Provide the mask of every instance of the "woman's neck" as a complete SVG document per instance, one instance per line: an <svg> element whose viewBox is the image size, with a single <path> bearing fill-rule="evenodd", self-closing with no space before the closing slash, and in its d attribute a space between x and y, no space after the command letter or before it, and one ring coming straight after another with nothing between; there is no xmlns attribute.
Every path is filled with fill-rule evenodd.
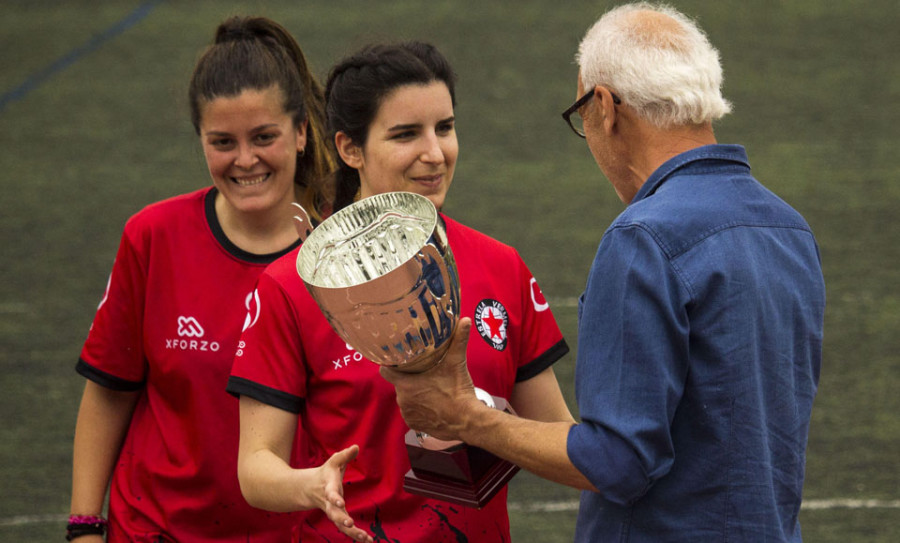
<svg viewBox="0 0 900 543"><path fill-rule="evenodd" d="M215 207L217 219L226 237L239 248L250 253L262 255L275 253L284 250L297 241L298 235L292 219L292 209L291 202L286 202L275 209L271 209L254 213L242 212L230 206L221 193L216 196Z"/></svg>

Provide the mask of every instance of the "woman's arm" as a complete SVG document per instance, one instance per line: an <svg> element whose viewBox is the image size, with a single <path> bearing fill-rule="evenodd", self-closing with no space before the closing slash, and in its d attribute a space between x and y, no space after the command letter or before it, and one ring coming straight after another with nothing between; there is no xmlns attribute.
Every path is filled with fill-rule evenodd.
<svg viewBox="0 0 900 543"><path fill-rule="evenodd" d="M357 541L373 542L372 537L363 530L355 527L354 522L347 512L343 498L342 480L346 465L357 456L358 450L356 445L335 453L321 466L303 469L294 469L290 467L289 461L298 421L297 415L263 403L246 396L240 396L240 442L238 460L238 476L242 493L249 504L255 507L272 511L285 512L321 508L341 532Z"/></svg>
<svg viewBox="0 0 900 543"><path fill-rule="evenodd" d="M519 417L545 422L563 422L574 423L575 421L565 401L552 367L548 367L541 373L530 379L515 384L510 402Z"/></svg>
<svg viewBox="0 0 900 543"><path fill-rule="evenodd" d="M132 414L140 392L125 392L112 390L88 380L85 386L77 418L74 442L72 492L70 511L71 515L100 515L112 473L131 420ZM85 536L78 539L87 543L93 540L102 541L102 536Z"/></svg>

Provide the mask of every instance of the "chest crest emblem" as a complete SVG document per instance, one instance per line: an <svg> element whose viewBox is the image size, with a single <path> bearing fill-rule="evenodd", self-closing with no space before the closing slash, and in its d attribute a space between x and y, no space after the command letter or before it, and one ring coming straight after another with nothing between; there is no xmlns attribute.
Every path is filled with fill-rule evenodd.
<svg viewBox="0 0 900 543"><path fill-rule="evenodd" d="M508 314L506 308L498 301L491 299L484 299L476 306L474 322L477 330L481 336L490 346L499 351L505 350L508 338L507 329L509 322Z"/></svg>

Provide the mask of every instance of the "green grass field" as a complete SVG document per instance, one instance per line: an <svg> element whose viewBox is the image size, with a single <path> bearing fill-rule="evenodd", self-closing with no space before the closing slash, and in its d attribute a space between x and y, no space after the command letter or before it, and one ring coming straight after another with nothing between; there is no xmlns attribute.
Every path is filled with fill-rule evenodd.
<svg viewBox="0 0 900 543"><path fill-rule="evenodd" d="M448 55L459 73L457 117L461 156L446 211L452 216L518 248L540 282L572 347L576 342L576 300L602 231L623 207L595 165L583 141L573 136L558 115L575 97L574 50L587 27L612 2L524 0L515 2L413 1L360 2L308 1L4 1L0 13L0 156L3 185L0 221L5 258L0 273L0 480L0 541L61 541L70 493L71 440L83 381L72 369L104 288L125 219L149 202L209 184L208 173L187 115L186 86L195 60L220 20L231 14L264 14L280 21L296 35L322 77L337 58L372 40L411 38L433 41ZM688 1L672 3L698 19L722 53L726 93L736 110L716 126L719 141L746 145L756 176L805 215L819 238L828 289L825 356L810 436L803 528L806 542L889 542L900 541L900 293L900 229L894 214L900 202L900 112L899 15L894 0ZM521 472L513 481L510 495L514 542L571 542L577 493ZM556 366L561 384L574 409L573 353Z"/></svg>

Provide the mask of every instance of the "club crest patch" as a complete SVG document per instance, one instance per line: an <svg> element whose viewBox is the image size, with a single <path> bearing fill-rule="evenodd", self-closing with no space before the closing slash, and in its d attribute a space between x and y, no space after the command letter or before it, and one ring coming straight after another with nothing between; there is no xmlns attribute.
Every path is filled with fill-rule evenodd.
<svg viewBox="0 0 900 543"><path fill-rule="evenodd" d="M507 347L507 328L509 323L509 319L507 311L501 303L492 299L484 299L476 307L474 320L477 331L486 342L495 349L502 352Z"/></svg>

